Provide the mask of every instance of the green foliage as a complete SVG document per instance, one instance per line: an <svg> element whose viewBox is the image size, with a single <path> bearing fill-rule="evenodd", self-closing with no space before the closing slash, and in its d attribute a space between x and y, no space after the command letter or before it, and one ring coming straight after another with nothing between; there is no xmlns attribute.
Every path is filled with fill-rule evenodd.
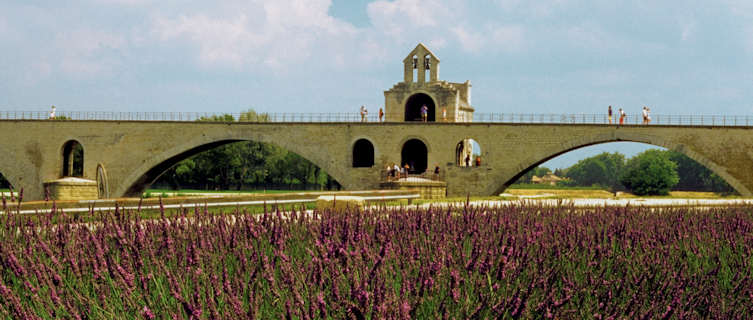
<svg viewBox="0 0 753 320"><path fill-rule="evenodd" d="M320 189L335 186L336 182L318 167L309 161L296 154L274 145L252 141L244 141L223 145L203 152L180 162L163 174L155 185L170 185L173 190L188 187L207 190L241 190L253 185L266 185L285 186L289 189L302 189L306 186L316 185ZM264 122L268 120L268 114L258 114L251 109L239 116L240 121ZM234 121L233 115L221 115L199 119L198 121Z"/></svg>
<svg viewBox="0 0 753 320"><path fill-rule="evenodd" d="M671 160L668 152L659 150L647 150L635 156L628 161L622 174L620 180L624 186L631 190L635 195L667 195L671 189L680 181L677 172L677 164Z"/></svg>
<svg viewBox="0 0 753 320"><path fill-rule="evenodd" d="M679 182L674 189L679 190L691 191L706 190L721 193L731 193L735 190L720 177L704 166L693 160L687 156L677 151L669 151L669 156L671 160L677 164L677 170L679 178Z"/></svg>
<svg viewBox="0 0 753 320"><path fill-rule="evenodd" d="M599 186L611 190L616 190L622 188L618 177L625 164L625 156L619 153L609 153L605 152L595 156L581 160L566 171L565 176L570 179L569 184L581 186Z"/></svg>

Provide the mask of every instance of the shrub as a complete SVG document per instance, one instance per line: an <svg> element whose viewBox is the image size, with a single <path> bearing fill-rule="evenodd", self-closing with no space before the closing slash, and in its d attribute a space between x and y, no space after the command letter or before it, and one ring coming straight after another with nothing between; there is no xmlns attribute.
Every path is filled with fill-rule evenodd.
<svg viewBox="0 0 753 320"><path fill-rule="evenodd" d="M637 195L667 195L673 186L677 184L679 180L676 170L677 164L670 160L668 152L654 149L643 152L635 156L628 161L625 167L623 175L620 178L620 182L633 193Z"/></svg>

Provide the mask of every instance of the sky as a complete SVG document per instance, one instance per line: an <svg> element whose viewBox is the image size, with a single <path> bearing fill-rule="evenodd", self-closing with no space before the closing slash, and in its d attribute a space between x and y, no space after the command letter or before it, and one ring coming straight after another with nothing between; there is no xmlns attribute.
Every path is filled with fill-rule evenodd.
<svg viewBox="0 0 753 320"><path fill-rule="evenodd" d="M383 92L402 80L402 59L421 41L441 59L440 79L455 82L472 81L472 105L478 113L604 113L608 104L637 114L643 104L651 107L653 114L702 114L751 115L753 106L753 2L746 0L690 1L462 0L235 0L215 1L137 0L0 1L0 110L48 110L54 103L60 111L139 111L240 112L250 108L263 112L355 112L362 103L373 110L384 104ZM604 151L620 151L629 155L645 149L644 145L616 143L601 145L566 154L547 163L550 167L565 167L583 157Z"/></svg>

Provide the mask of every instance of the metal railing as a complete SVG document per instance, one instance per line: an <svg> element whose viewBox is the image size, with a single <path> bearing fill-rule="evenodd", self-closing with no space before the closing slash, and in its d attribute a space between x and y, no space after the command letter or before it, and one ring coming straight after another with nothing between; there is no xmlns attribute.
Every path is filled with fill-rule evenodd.
<svg viewBox="0 0 753 320"><path fill-rule="evenodd" d="M56 120L89 120L112 121L213 121L236 122L269 122L286 123L290 122L311 123L351 123L404 122L404 113L389 114L380 119L376 114L371 113L363 117L358 112L344 113L261 113L253 115L242 113L161 112L119 112L97 111L56 111ZM555 114L513 113L475 113L465 119L452 120L437 118L429 122L511 123L529 124L533 123L546 124L610 124L607 114ZM651 116L651 120L648 125L724 126L753 126L753 116L743 115L683 115L659 114ZM49 111L0 111L0 120L50 120ZM624 118L623 125L645 125L641 114L629 114ZM619 125L619 117L612 117L611 125ZM409 121L414 124L422 121Z"/></svg>

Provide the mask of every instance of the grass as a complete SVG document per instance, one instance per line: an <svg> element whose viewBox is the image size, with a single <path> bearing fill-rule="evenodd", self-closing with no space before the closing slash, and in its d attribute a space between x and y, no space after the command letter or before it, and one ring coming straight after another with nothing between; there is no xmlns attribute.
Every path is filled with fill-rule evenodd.
<svg viewBox="0 0 753 320"><path fill-rule="evenodd" d="M536 190L544 189L551 190L549 189L556 190L602 190L600 187L594 186L587 187L583 186L572 186L574 187L567 186L563 186L543 184L513 184L508 187L508 190L513 189L538 189Z"/></svg>
<svg viewBox="0 0 753 320"><path fill-rule="evenodd" d="M183 196L193 194L206 194L208 193L225 194L229 193L236 194L240 193L245 194L256 194L260 193L267 194L290 193L307 192L314 192L314 190L209 190L187 189L174 190L168 189L147 189L143 194L143 198L149 198L161 196L164 198L171 196Z"/></svg>
<svg viewBox="0 0 753 320"><path fill-rule="evenodd" d="M617 198L671 198L694 199L711 199L734 198L739 198L739 196L724 196L717 193L711 192L672 191L668 196L637 196L627 192L619 192L618 196L611 192L600 189L579 189L563 188L559 189L551 188L544 188L536 189L527 187L518 189L514 188L509 188L504 192L516 196L539 196L536 198L594 198L598 199Z"/></svg>

